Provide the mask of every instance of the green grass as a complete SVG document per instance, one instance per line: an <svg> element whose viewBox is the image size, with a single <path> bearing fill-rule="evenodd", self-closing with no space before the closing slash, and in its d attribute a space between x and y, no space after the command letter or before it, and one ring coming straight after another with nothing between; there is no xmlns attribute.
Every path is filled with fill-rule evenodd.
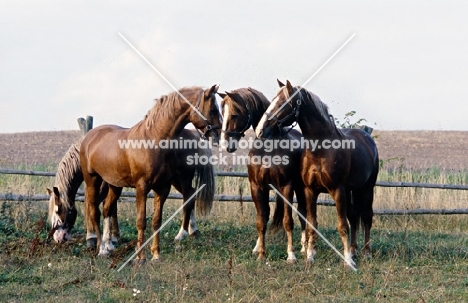
<svg viewBox="0 0 468 303"><path fill-rule="evenodd" d="M295 216L295 245L298 262L293 265L286 263L286 240L283 233L267 234L267 261L257 261L251 254L257 235L255 224L255 210L252 203L215 202L211 216L197 220L202 235L199 239L188 238L177 248L173 240L180 227L180 214L161 231L162 262L149 262L139 267L126 266L121 271L117 270L133 252L136 236L134 203L120 202L119 209L122 238L112 257L107 259L98 258L85 247L82 211L82 203L78 203L79 215L72 241L62 245L46 241L48 230L46 223L47 202L0 202L0 302L128 302L313 302L463 302L468 298L468 218L462 215L442 216L430 215L408 216L375 216L372 233L373 259L357 258L358 273L345 268L341 259L322 241L318 242L316 261L310 265L305 263L299 253L299 225ZM405 199L407 205L420 201L449 208L453 199L463 199L459 191L447 191L443 194L425 190L377 188L376 193L376 204L399 208L391 203ZM440 180L448 180L458 184L466 184L466 173L461 172L459 176L447 176L455 173L435 171L423 172L383 171L380 178L384 181L410 181L436 183ZM6 188L16 193L42 193L43 188L53 184L53 178L0 175L2 193ZM333 207L319 206L319 230L341 251L342 247L336 228L336 214ZM218 178L218 193L238 194L241 187L244 195L250 195L247 180L238 178ZM168 218L180 205L182 201L168 201L164 209L164 219ZM148 200L148 227L151 221L152 200ZM148 246L144 252L150 261L150 254ZM135 297L133 289L141 291ZM362 235L358 240L362 246Z"/></svg>

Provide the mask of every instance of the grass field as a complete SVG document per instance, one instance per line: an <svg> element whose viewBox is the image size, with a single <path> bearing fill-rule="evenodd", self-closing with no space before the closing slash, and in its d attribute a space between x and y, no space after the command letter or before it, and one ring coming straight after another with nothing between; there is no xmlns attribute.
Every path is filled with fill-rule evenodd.
<svg viewBox="0 0 468 303"><path fill-rule="evenodd" d="M297 219L295 233L296 253L300 260L295 265L286 263L286 240L283 233L267 234L267 260L263 262L256 261L251 252L256 240L255 211L252 203L238 203L216 202L210 216L197 220L203 237L197 239L188 238L177 248L173 240L180 226L180 215L161 232L162 262L149 262L137 268L128 265L118 272L118 268L133 254L136 236L134 203L121 201L118 208L123 238L110 259L95 258L95 252L85 249L83 218L80 214L71 242L61 245L46 241L48 227L46 222L47 202L0 202L0 302L129 302L351 302L462 302L468 300L468 218L464 215L375 216L372 233L373 259L357 258L358 272L346 269L341 260L323 241L319 240L316 262L310 266L300 259L299 231ZM375 208L466 208L467 191L423 189L376 188ZM379 181L406 181L435 183L468 184L468 171L456 166L411 166L412 158L399 154L394 158L384 158ZM53 185L53 178L24 176L0 175L0 192L29 193L44 193L44 188ZM336 227L336 213L333 207L319 206L319 229L338 249L342 250ZM247 179L218 178L217 193L238 194L241 187L245 195L249 195ZM32 161L28 164L11 163L10 167L54 171L54 164ZM171 201L164 207L164 219L168 218L181 205L181 201ZM151 219L152 201L148 200L148 226ZM82 203L78 203L79 213L82 214ZM144 253L150 258L149 246Z"/></svg>

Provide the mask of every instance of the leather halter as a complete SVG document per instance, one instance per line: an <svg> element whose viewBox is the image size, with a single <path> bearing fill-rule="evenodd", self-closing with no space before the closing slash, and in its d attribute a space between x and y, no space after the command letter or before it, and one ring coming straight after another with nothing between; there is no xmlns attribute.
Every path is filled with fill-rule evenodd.
<svg viewBox="0 0 468 303"><path fill-rule="evenodd" d="M64 223L63 221L62 224L57 224L51 228L48 235L48 239L52 238L52 237L56 230L60 228L67 230L69 232L73 229L74 225L75 220L76 221L77 214L77 210L74 206L69 209L66 212ZM70 223L71 222L72 222L74 223Z"/></svg>
<svg viewBox="0 0 468 303"><path fill-rule="evenodd" d="M240 131L232 131L222 130L222 132L229 136L234 137L243 137L245 136L245 132L249 129L252 124L253 117L247 105L246 104L247 115L248 119L246 124L242 130Z"/></svg>
<svg viewBox="0 0 468 303"><path fill-rule="evenodd" d="M270 119L274 120L279 129L281 134L283 135L289 133L297 124L297 122L300 110L300 107L302 103L302 95L300 91L297 93L298 97L298 98L296 102L296 106L293 108L292 112L285 117L281 119L279 119L274 115L270 113L266 112L265 113L266 116ZM283 128L282 124L286 121L292 117L295 117L294 122L289 129L285 130Z"/></svg>
<svg viewBox="0 0 468 303"><path fill-rule="evenodd" d="M205 140L208 133L209 132L217 129L222 127L218 126L213 126L206 121L208 120L202 119L205 125L205 127L203 130L203 132L197 128L195 126L195 128L199 134L202 139ZM195 107L198 111L202 98L203 98L204 90L202 89L199 94Z"/></svg>

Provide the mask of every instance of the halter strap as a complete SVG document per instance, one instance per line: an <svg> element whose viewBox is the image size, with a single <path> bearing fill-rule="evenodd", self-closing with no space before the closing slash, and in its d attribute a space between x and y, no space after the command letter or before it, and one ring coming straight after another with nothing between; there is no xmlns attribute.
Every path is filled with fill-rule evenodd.
<svg viewBox="0 0 468 303"><path fill-rule="evenodd" d="M216 129L220 128L220 126L213 126L206 121L208 120L202 119L205 125L203 132L197 128L195 126L195 128L199 134L202 139L205 140L208 133L209 132ZM195 107L198 111L201 102L204 91L203 89L202 89L199 94Z"/></svg>
<svg viewBox="0 0 468 303"><path fill-rule="evenodd" d="M275 115L271 114L272 113L265 112L265 115L270 119L274 120L279 129L281 134L283 135L289 133L297 124L297 122L300 110L300 107L302 103L302 95L300 91L299 90L298 96L298 100L296 101L296 105L293 109L292 112L282 119L278 119ZM285 130L283 129L282 124L286 121L292 117L296 118L295 119L295 120L291 126L291 127ZM290 97L286 95L287 99L288 98Z"/></svg>

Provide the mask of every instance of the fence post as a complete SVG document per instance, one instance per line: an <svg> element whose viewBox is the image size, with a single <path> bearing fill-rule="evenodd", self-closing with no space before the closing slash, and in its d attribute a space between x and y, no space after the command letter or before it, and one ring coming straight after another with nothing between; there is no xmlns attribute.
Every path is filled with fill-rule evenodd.
<svg viewBox="0 0 468 303"><path fill-rule="evenodd" d="M81 117L77 119L78 124L83 136L86 135L87 132L93 128L93 117L91 116L87 116L86 119Z"/></svg>

